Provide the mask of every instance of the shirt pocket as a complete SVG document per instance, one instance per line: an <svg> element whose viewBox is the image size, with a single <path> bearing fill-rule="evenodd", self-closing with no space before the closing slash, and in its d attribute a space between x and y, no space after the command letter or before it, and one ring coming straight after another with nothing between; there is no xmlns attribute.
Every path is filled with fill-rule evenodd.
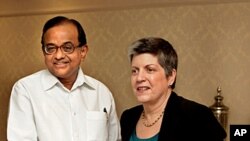
<svg viewBox="0 0 250 141"><path fill-rule="evenodd" d="M107 113L98 111L87 111L87 140L90 141L107 141L108 139L108 126L107 122L108 120Z"/></svg>

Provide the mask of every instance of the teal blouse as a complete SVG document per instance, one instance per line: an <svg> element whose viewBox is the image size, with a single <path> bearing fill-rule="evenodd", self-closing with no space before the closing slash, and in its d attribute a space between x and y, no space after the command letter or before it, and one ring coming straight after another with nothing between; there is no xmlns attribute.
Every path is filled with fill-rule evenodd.
<svg viewBox="0 0 250 141"><path fill-rule="evenodd" d="M158 141L158 135L160 134L157 134L152 137L146 139L142 139L138 138L135 131L134 131L131 136L129 141Z"/></svg>

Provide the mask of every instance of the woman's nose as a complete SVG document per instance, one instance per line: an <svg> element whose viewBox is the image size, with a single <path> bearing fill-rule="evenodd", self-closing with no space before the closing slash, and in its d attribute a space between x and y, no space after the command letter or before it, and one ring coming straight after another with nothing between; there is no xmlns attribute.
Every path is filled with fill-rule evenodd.
<svg viewBox="0 0 250 141"><path fill-rule="evenodd" d="M139 71L137 75L136 79L138 82L146 80L145 79L145 72L141 71Z"/></svg>

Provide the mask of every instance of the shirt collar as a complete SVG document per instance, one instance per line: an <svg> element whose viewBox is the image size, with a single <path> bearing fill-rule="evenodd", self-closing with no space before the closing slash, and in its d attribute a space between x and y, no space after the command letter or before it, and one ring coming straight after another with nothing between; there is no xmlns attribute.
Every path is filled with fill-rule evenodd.
<svg viewBox="0 0 250 141"><path fill-rule="evenodd" d="M46 70L42 78L42 83L44 87L44 90L47 90L51 88L57 84L58 84L62 83L52 74L47 70ZM88 80L84 74L81 68L80 68L78 72L78 75L76 80L71 90L73 90L80 86L84 85L89 88L92 89L96 89L94 84L93 84L89 81Z"/></svg>
<svg viewBox="0 0 250 141"><path fill-rule="evenodd" d="M89 82L86 75L84 75L84 74L81 68L80 68L78 72L78 75L76 80L71 90L75 90L74 89L83 85L84 85L89 88L92 89L96 89L94 84L92 84L90 80Z"/></svg>

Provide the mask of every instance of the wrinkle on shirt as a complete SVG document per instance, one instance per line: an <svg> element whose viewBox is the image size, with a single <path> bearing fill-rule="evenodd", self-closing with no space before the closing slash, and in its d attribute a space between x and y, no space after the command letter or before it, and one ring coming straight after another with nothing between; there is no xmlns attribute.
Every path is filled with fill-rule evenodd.
<svg viewBox="0 0 250 141"><path fill-rule="evenodd" d="M56 85L58 84L59 85L63 87L64 87L62 83L53 75L47 70L42 70L46 73L43 73L41 81L42 81L42 84L45 91L49 90L50 89ZM89 80L87 78L84 74L82 70L80 69L79 69L77 78L73 85L72 89L69 91L72 91L81 86L85 85L86 88L94 90L96 89L95 85Z"/></svg>

